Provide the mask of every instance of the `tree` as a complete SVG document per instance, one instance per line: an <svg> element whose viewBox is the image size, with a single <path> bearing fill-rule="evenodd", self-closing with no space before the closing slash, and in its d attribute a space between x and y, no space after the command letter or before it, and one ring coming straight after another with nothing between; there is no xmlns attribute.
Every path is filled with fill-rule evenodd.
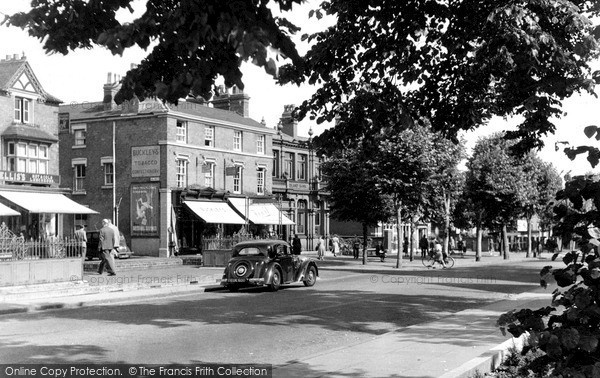
<svg viewBox="0 0 600 378"><path fill-rule="evenodd" d="M147 0L145 12L130 23L121 24L116 18L117 10L126 9L133 13L132 4L134 0L68 0L62 1L32 0L32 10L7 17L4 22L27 30L30 35L43 41L45 50L49 53L60 53L64 55L75 49L89 49L95 46L104 47L116 55L135 45L153 51L135 68L130 70L123 79L121 89L115 99L119 104L136 96L140 99L154 96L172 103L191 95L210 99L215 79L219 76L224 77L226 86L244 88L240 66L243 61L249 61L265 69L272 76L278 75L275 61L267 55L269 50L275 50L283 57L291 59L294 65L302 68L303 62L289 36L300 30L286 19L273 16L269 6L279 7L284 12L289 11L302 0L220 1L216 0L200 1Z"/></svg>
<svg viewBox="0 0 600 378"><path fill-rule="evenodd" d="M368 157L361 149L353 149L328 157L321 165L321 169L326 179L327 189L331 193L329 198L330 204L331 217L343 221L355 221L361 223L363 228L363 264L367 263L366 254L368 227L374 227L381 221L387 220L391 216L387 199L382 194L370 169Z"/></svg>
<svg viewBox="0 0 600 378"><path fill-rule="evenodd" d="M541 137L555 129L552 118L561 115L561 100L579 91L592 92L600 75L592 70L589 64L598 54L596 38L600 33L590 20L600 9L600 1L552 1L535 0L523 2L470 0L443 2L433 0L417 1L382 0L375 3L358 0L331 0L323 3L315 14L325 13L336 18L338 23L324 31L303 37L313 45L305 56L306 66L284 66L280 80L286 82L320 84L320 89L298 109L300 118L309 115L318 122L329 121L345 112L345 102L360 101L359 95L364 85L377 85L381 103L395 104L392 108L381 107L382 112L396 112L399 104L413 120L429 120L434 130L442 131L456 141L459 131L475 129L494 116L520 115L523 119L517 130L506 134L520 140L514 147L522 150L542 145Z"/></svg>
<svg viewBox="0 0 600 378"><path fill-rule="evenodd" d="M483 138L478 141L467 164L468 171L466 181L466 193L470 196L477 210L475 222L477 229L477 249L476 260L479 261L481 256L481 238L483 227L490 229L500 227L502 236L503 254L505 260L509 258L507 225L518 218L520 209L529 189L522 167L521 159L510 154L511 143L504 139L503 135L499 133L487 138Z"/></svg>

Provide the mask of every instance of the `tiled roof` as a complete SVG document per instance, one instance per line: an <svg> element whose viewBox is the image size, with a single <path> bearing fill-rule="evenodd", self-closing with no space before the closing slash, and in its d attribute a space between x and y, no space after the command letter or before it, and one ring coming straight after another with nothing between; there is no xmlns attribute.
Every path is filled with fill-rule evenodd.
<svg viewBox="0 0 600 378"><path fill-rule="evenodd" d="M244 117L234 112L214 108L204 105L191 102L180 101L178 105L171 105L165 106L161 101L153 99L148 99L140 102L138 114L164 114L170 112L182 113L191 117L197 117L218 122L224 122L264 129L268 129L266 126L250 118ZM106 108L103 102L88 102L86 103L76 103L60 106L60 113L69 113L70 120L86 120L90 119L112 117L130 114L130 111L119 106L112 110Z"/></svg>
<svg viewBox="0 0 600 378"><path fill-rule="evenodd" d="M57 142L58 138L54 135L47 132L36 127L24 125L12 125L5 129L5 131L1 134L5 138L12 138L32 140L38 141L53 142Z"/></svg>

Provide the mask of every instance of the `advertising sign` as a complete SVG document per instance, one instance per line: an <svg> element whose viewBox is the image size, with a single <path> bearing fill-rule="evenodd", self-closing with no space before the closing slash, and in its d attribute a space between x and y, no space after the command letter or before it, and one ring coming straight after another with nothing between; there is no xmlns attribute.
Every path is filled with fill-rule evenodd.
<svg viewBox="0 0 600 378"><path fill-rule="evenodd" d="M137 147L132 147L132 160L131 175L133 177L143 177L160 176L160 146L139 146Z"/></svg>
<svg viewBox="0 0 600 378"><path fill-rule="evenodd" d="M131 211L130 213L132 236L159 236L159 184L147 183L131 184Z"/></svg>

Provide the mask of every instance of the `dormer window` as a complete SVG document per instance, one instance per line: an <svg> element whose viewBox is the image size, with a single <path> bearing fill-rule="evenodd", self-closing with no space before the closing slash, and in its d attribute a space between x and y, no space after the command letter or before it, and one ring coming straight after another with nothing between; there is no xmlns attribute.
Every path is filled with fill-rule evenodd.
<svg viewBox="0 0 600 378"><path fill-rule="evenodd" d="M15 97L14 121L20 123L31 123L32 117L33 103L31 99L20 97Z"/></svg>

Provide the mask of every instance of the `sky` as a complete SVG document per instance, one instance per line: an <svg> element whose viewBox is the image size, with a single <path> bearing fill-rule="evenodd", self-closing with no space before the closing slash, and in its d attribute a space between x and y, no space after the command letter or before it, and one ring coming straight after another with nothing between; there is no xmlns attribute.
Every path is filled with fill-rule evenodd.
<svg viewBox="0 0 600 378"><path fill-rule="evenodd" d="M47 55L43 49L40 41L28 36L26 32L18 28L0 26L0 58L4 58L8 55L24 54L41 84L47 92L59 98L66 104L73 102L100 101L103 96L103 87L109 72L124 76L132 64L138 64L149 51L134 48L126 50L122 56L114 56L107 50L100 47L89 50L80 50L72 52L65 56L59 54ZM563 102L563 107L567 112L566 116L556 121L557 127L555 134L544 137L546 146L538 153L543 160L551 162L562 176L569 172L573 175L591 172L600 173L600 168L592 169L584 156L580 156L571 162L561 150L567 145L559 144L560 150L555 152L555 142L569 141L571 146L586 144L600 146L596 139L587 139L583 133L583 128L589 125L600 125L600 100L588 94L575 96ZM258 121L265 120L267 127L275 128L286 104L298 105L312 94L315 88L307 86L298 87L294 85L282 86L277 85L272 77L266 74L262 68L247 63L242 66L245 91L250 97L249 116ZM466 134L468 151L472 148L478 138L501 130L513 128L518 123L518 119L506 119L494 118L486 125ZM301 34L318 30L332 20L322 20L317 22L315 18L308 19L308 13L311 7L307 5L294 12L292 21L303 28ZM0 17L29 9L29 0L0 1ZM311 127L316 136L332 124L317 125L316 122L305 119L299 123L299 134L306 137ZM298 48L301 53L305 52L308 46L301 44L298 37ZM125 13L123 17L132 17Z"/></svg>

